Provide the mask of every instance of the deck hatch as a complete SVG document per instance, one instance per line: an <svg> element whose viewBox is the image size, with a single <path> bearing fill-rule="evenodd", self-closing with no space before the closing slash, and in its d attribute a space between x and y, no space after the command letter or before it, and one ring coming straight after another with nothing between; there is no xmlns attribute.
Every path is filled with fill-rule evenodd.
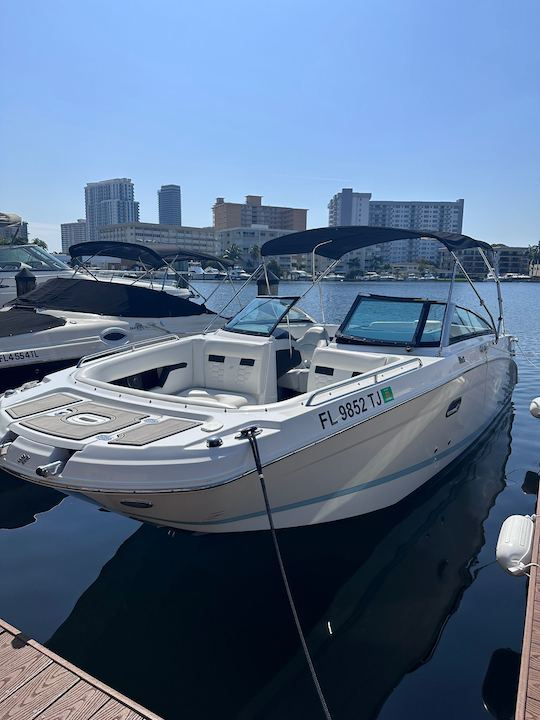
<svg viewBox="0 0 540 720"><path fill-rule="evenodd" d="M108 444L126 445L135 446L143 446L193 428L201 425L203 423L179 418L172 418L153 424L143 424L119 434L117 438L110 440Z"/></svg>
<svg viewBox="0 0 540 720"><path fill-rule="evenodd" d="M72 440L82 440L87 439L99 433L109 433L118 431L135 424L149 416L145 414L141 414L88 401L79 403L73 407L66 408L66 412L61 415L41 415L23 420L19 423L24 427L50 435ZM99 418L99 422L90 422L94 418Z"/></svg>
<svg viewBox="0 0 540 720"><path fill-rule="evenodd" d="M17 419L62 407L76 402L80 402L80 399L63 393L56 393L47 396L17 404L6 409L7 414L12 418Z"/></svg>

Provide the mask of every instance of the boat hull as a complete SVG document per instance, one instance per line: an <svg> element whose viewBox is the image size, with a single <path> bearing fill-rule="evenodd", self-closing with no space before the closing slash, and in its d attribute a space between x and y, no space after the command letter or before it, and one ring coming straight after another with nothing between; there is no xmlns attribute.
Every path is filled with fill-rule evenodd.
<svg viewBox="0 0 540 720"><path fill-rule="evenodd" d="M501 357L477 366L448 382L365 421L264 466L264 473L276 528L283 528L330 522L375 511L396 503L416 490L465 452L487 429L508 404L516 378L516 365L510 357ZM107 508L145 522L191 531L208 532L241 532L268 529L268 522L258 476L253 471L231 481L208 488L134 493L98 491L85 491L84 496ZM458 412L447 414L457 395L462 399ZM259 450L264 465L264 443Z"/></svg>

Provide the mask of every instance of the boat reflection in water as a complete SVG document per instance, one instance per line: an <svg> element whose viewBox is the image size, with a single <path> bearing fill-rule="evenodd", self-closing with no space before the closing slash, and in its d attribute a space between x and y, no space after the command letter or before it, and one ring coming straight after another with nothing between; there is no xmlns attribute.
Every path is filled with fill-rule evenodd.
<svg viewBox="0 0 540 720"><path fill-rule="evenodd" d="M320 713L292 623L268 533L195 536L180 533L171 539L164 530L144 525L123 544L48 643L49 647L167 718L318 718ZM505 464L509 454L512 413L510 407L470 452L400 504L373 514L329 524L279 532L281 546L295 599L333 718L373 719L402 677L430 659L447 620L474 579L476 558L484 543L483 523L505 483Z"/></svg>
<svg viewBox="0 0 540 720"><path fill-rule="evenodd" d="M61 502L66 496L58 491L43 487L34 486L27 482L1 472L0 473L0 529L13 529L20 528L35 522L37 514L45 512L53 508Z"/></svg>

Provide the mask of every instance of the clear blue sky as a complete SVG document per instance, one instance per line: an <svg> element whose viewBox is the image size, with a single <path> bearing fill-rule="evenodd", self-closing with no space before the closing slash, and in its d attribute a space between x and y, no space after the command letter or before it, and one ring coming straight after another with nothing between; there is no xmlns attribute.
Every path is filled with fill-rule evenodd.
<svg viewBox="0 0 540 720"><path fill-rule="evenodd" d="M371 193L375 199L465 200L464 231L494 243L529 244L540 240L540 3L536 0L350 0L193 1L165 0L2 0L1 21L4 28L0 74L3 98L0 104L0 210L17 212L30 221L30 231L59 248L59 224L84 217L84 183L124 175L133 179L143 221L157 221L157 187L166 183L182 184L184 225L209 225L215 196L238 202L247 194L263 194L267 203L309 208L308 226L326 225L328 199L344 186Z"/></svg>

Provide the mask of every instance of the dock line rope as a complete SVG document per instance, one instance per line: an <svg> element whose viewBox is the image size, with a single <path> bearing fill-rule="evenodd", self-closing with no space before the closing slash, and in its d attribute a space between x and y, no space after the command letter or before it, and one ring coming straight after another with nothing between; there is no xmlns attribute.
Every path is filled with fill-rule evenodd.
<svg viewBox="0 0 540 720"><path fill-rule="evenodd" d="M521 346L518 339L516 337L514 340L516 346L519 350L524 359L528 362L531 366L540 371L540 366L534 363L525 352Z"/></svg>
<svg viewBox="0 0 540 720"><path fill-rule="evenodd" d="M310 652L305 639L288 580L279 545L267 492L256 436L263 431L255 426L245 428L237 435L237 439L248 439L250 445L260 482L274 547L286 593L308 667L326 720L333 720L319 682Z"/></svg>

